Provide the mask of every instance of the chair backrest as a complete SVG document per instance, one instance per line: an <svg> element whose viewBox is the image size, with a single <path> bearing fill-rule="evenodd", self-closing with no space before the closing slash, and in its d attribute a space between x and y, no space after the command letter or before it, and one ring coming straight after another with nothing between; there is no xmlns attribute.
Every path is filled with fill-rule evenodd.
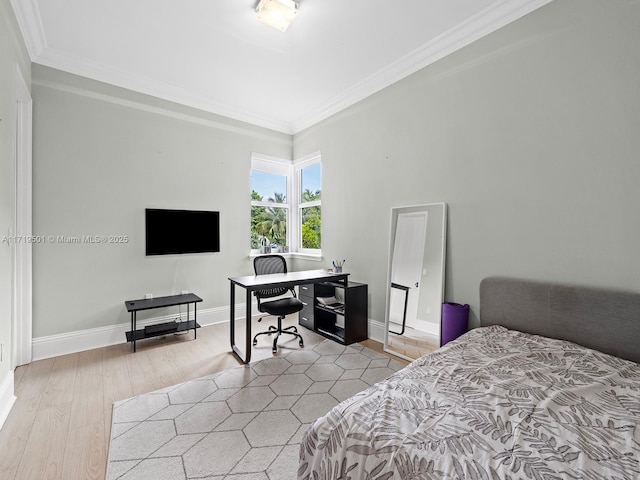
<svg viewBox="0 0 640 480"><path fill-rule="evenodd" d="M254 258L254 270L257 276L258 275L280 273L287 273L287 267L285 258L280 255L262 255ZM258 299L274 297L283 295L290 289L279 287L262 290L258 290L255 292Z"/></svg>

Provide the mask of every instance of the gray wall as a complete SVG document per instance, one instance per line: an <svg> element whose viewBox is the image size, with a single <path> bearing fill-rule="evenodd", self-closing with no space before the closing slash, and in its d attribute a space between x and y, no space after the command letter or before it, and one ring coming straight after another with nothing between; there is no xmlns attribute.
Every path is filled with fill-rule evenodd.
<svg viewBox="0 0 640 480"><path fill-rule="evenodd" d="M34 338L129 322L123 300L143 297L146 292L157 296L175 294L183 290L196 292L205 300L199 307L207 309L227 305L229 295L228 276L249 273L253 270L248 256L249 238L250 159L252 151L291 159L291 136L256 127L155 99L44 67L33 66L34 124L34 234L47 236L126 235L130 242L119 244L69 244L48 242L34 246ZM145 257L144 240L144 207L219 210L221 220L221 252L213 254Z"/></svg>
<svg viewBox="0 0 640 480"><path fill-rule="evenodd" d="M25 81L29 85L31 73L30 60L16 22L9 0L0 0L0 7L0 238L6 236L13 227L14 219L14 197L15 193L14 178L15 139L16 129L16 67L19 68ZM12 304L11 249L7 243L0 244L0 342L3 346L3 359L0 363L0 386L1 388L9 372L11 353L11 312Z"/></svg>
<svg viewBox="0 0 640 480"><path fill-rule="evenodd" d="M320 149L323 160L323 263L295 260L291 268L316 268L345 257L353 279L369 283L371 319L383 321L391 207L445 201L449 207L445 300L471 304L474 322L478 313L478 284L483 277L498 274L640 290L640 223L638 219L640 164L640 55L640 3L636 1L558 0L293 137L262 129L40 67L34 67L34 233L44 235L129 235L131 242L123 245L37 245L34 250L34 338L129 321L122 301L152 292L157 296L191 289L205 297L204 309L228 305L227 276L252 271L247 255L250 152L297 158ZM221 254L158 258L144 257L143 210L147 207L220 209L223 234Z"/></svg>
<svg viewBox="0 0 640 480"><path fill-rule="evenodd" d="M293 137L295 158L320 149L323 157L323 250L328 257L345 258L354 279L369 283L371 319L384 320L390 209L394 206L446 201L449 208L445 299L472 305L472 323L477 324L479 281L490 274L640 290L640 134L640 1L558 0Z"/></svg>

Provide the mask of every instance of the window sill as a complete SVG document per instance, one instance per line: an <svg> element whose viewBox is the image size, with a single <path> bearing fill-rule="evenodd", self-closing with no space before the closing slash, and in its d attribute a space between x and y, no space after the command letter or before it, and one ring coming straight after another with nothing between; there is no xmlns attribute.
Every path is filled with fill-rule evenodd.
<svg viewBox="0 0 640 480"><path fill-rule="evenodd" d="M274 254L282 256L286 258L301 259L320 262L324 260L322 254L312 254L296 252L291 252L283 253L279 252ZM249 257L253 258L269 254L251 253L250 252Z"/></svg>
<svg viewBox="0 0 640 480"><path fill-rule="evenodd" d="M291 258L294 258L308 260L320 262L324 260L322 254L313 254L307 253L293 252L289 254Z"/></svg>

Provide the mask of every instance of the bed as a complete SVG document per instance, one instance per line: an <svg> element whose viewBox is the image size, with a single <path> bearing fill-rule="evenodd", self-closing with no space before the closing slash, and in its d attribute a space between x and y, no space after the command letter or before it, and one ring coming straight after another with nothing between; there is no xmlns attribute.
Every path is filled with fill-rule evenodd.
<svg viewBox="0 0 640 480"><path fill-rule="evenodd" d="M418 359L396 374L343 402L311 425L301 440L298 479L343 480L434 479L532 479L637 480L640 476L640 364L640 305L640 294L575 286L499 278L483 279L480 288L480 326L435 352Z"/></svg>

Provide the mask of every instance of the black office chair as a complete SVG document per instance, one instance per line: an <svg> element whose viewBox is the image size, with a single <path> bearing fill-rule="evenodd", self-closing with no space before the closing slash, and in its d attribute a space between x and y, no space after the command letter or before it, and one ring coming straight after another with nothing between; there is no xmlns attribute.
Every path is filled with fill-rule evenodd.
<svg viewBox="0 0 640 480"><path fill-rule="evenodd" d="M277 341L279 336L283 333L293 335L298 338L300 347L304 347L302 336L298 333L297 328L293 326L282 328L282 321L286 315L298 312L303 309L303 304L296 296L295 291L291 288L276 287L255 292L258 302L258 311L277 317L277 328L270 325L268 330L256 334L253 339L253 346L257 346L257 337L261 335L268 335L275 334L272 350L275 354L277 351ZM254 258L254 270L257 275L280 273L287 273L286 259L279 255L262 255ZM265 302L261 299L279 297L288 291L292 292L293 297L287 297ZM261 317L258 321L262 321Z"/></svg>

